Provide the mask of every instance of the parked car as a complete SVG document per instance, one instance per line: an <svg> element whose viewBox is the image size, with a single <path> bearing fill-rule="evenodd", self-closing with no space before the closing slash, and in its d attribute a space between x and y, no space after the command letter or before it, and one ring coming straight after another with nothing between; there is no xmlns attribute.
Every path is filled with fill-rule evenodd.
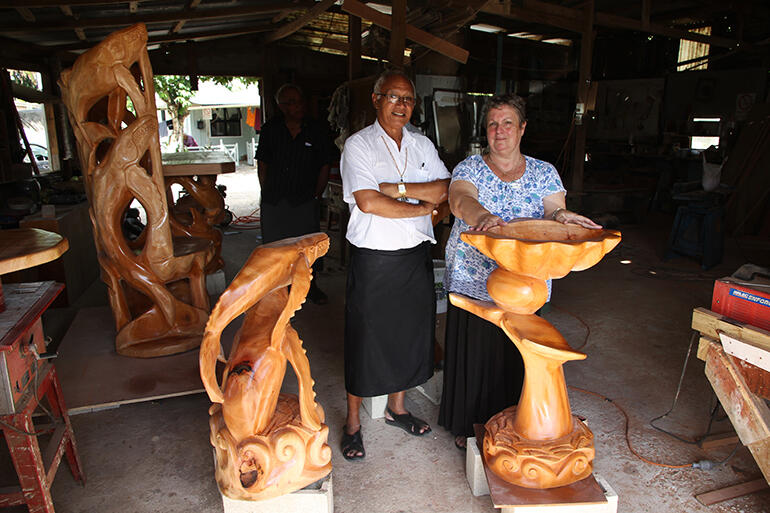
<svg viewBox="0 0 770 513"><path fill-rule="evenodd" d="M49 159L49 155L47 147L34 143L30 143L30 146L40 172L49 172L51 171ZM29 156L25 156L23 162L28 163L29 161Z"/></svg>

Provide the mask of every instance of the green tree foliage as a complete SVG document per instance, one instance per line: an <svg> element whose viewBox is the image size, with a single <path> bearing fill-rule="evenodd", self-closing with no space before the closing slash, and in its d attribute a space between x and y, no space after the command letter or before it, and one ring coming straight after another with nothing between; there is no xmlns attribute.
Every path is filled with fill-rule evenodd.
<svg viewBox="0 0 770 513"><path fill-rule="evenodd" d="M40 90L38 85L37 72L18 70L9 69L11 81L20 85L28 87L33 89Z"/></svg>
<svg viewBox="0 0 770 513"><path fill-rule="evenodd" d="M154 75L154 81L155 89L157 94L167 106L173 125L172 137L170 146L178 151L183 149L183 139L182 124L188 113L193 93L188 76L170 75ZM209 81L226 87L230 90L235 83L250 84L256 82L255 78L245 77L205 76L207 77L199 77L199 81Z"/></svg>

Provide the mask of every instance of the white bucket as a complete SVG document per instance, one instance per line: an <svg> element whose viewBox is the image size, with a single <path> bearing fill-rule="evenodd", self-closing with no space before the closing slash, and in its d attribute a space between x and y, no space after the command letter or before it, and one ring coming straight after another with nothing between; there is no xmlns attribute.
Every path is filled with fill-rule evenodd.
<svg viewBox="0 0 770 513"><path fill-rule="evenodd" d="M444 287L445 261L440 259L433 259L434 279L434 283L436 298L436 313L439 314L447 312L447 293Z"/></svg>

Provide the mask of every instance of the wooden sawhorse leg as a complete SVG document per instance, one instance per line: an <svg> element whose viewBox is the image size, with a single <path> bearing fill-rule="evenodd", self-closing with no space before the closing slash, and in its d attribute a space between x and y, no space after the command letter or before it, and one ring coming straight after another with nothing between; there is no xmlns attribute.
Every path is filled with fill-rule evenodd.
<svg viewBox="0 0 770 513"><path fill-rule="evenodd" d="M2 429L21 487L21 491L0 495L0 507L25 504L31 513L55 513L50 493L50 487L63 454L66 452L69 465L75 480L85 485L85 478L77 451L73 432L61 392L61 388L53 365L43 364L37 369L44 377L38 386L34 397L28 397L26 403L18 413L2 416ZM32 415L43 396L47 397L55 423L55 428L37 432L32 421ZM52 432L51 438L44 452L40 450L37 435Z"/></svg>

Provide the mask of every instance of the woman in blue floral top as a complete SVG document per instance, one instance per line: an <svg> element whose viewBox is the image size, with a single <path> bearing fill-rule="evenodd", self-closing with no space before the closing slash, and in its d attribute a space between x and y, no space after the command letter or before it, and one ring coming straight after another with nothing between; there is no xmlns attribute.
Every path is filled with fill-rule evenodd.
<svg viewBox="0 0 770 513"><path fill-rule="evenodd" d="M565 191L558 173L552 164L522 155L519 144L527 126L524 99L512 94L493 96L486 104L482 114L485 124L489 150L483 155L471 155L454 168L449 193L449 201L455 220L446 248L446 269L445 286L447 290L477 299L492 301L486 290L487 277L498 265L473 247L460 240L460 234L468 229L484 230L523 218L542 218L594 228L601 228L592 221L565 208ZM493 415L518 401L523 381L524 368L520 353L499 327L450 304L447 317L444 386L438 422L456 436L455 444L463 449L466 437L473 436L473 423L484 424Z"/></svg>

